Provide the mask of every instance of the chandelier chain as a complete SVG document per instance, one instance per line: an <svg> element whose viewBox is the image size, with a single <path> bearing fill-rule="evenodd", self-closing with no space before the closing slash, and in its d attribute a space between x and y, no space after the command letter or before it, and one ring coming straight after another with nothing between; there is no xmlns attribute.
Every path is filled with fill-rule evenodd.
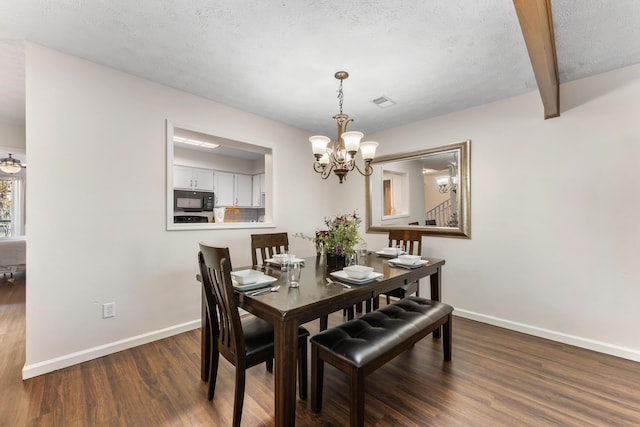
<svg viewBox="0 0 640 427"><path fill-rule="evenodd" d="M343 81L341 78L338 92L339 107L340 113L341 116L343 113L343 101L344 97L343 92Z"/></svg>

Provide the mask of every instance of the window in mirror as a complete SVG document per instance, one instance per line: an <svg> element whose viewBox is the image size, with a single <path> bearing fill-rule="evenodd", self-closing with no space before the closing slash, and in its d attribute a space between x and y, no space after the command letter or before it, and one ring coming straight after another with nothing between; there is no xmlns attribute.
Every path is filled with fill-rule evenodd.
<svg viewBox="0 0 640 427"><path fill-rule="evenodd" d="M383 169L383 179L382 183L383 187L383 215L384 219L388 219L392 217L405 217L409 215L408 209L409 189L408 176L406 172L402 172L388 169Z"/></svg>
<svg viewBox="0 0 640 427"><path fill-rule="evenodd" d="M167 229L172 230L217 228L257 228L273 226L272 203L272 171L273 155L271 147L229 139L181 126L174 125L167 121Z"/></svg>
<svg viewBox="0 0 640 427"><path fill-rule="evenodd" d="M414 152L382 156L372 161L373 173L366 179L367 199L367 231L387 231L394 228L420 228L424 234L445 236L470 237L470 208L469 141L461 142Z"/></svg>

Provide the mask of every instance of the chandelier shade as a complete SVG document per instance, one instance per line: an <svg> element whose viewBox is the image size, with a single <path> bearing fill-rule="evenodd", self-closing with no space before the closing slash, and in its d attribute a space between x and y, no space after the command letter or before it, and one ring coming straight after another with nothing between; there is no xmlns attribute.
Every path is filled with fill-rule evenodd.
<svg viewBox="0 0 640 427"><path fill-rule="evenodd" d="M442 177L438 177L436 180L438 187L440 193L446 193L450 191L457 192L457 176L444 176Z"/></svg>
<svg viewBox="0 0 640 427"><path fill-rule="evenodd" d="M318 135L311 136L309 140L312 146L312 151L315 158L314 170L321 175L322 179L327 179L332 170L338 177L339 183L343 183L348 173L354 169L364 176L371 176L373 169L370 164L374 158L378 142L372 141L360 142L364 136L363 132L353 131L347 131L347 125L354 120L343 114L343 101L344 97L342 87L343 80L349 76L346 71L335 72L335 78L340 80L338 94L340 113L333 116L337 126L337 138L332 142L329 137ZM364 168L360 168L355 162L359 150L364 161Z"/></svg>
<svg viewBox="0 0 640 427"><path fill-rule="evenodd" d="M11 153L7 155L10 157L0 159L0 171L10 174L14 174L20 172L22 168L22 164L20 160L13 158Z"/></svg>

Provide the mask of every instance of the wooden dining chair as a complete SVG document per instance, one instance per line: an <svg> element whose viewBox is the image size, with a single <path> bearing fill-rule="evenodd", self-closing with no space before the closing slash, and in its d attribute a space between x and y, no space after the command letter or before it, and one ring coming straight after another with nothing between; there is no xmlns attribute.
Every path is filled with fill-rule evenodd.
<svg viewBox="0 0 640 427"><path fill-rule="evenodd" d="M271 324L254 316L240 317L230 274L230 258L228 248L213 247L200 243L200 250L198 260L207 309L208 320L210 325L210 350L208 399L212 400L214 396L219 358L220 354L236 367L233 413L233 426L240 426L244 397L246 369L261 363L272 361L274 357L274 330ZM307 340L309 333L304 327L298 327L298 370L300 399L307 400Z"/></svg>
<svg viewBox="0 0 640 427"><path fill-rule="evenodd" d="M403 245L407 254L416 255L422 255L422 232L419 230L390 230L388 237L388 243L389 247L396 247L399 245ZM385 293L386 299L386 303L389 304L391 297L396 297L402 299L407 296L415 293L417 297L420 296L419 280L402 286ZM379 302L377 298L374 301L374 308L378 308Z"/></svg>
<svg viewBox="0 0 640 427"><path fill-rule="evenodd" d="M252 261L253 265L264 265L266 259L272 258L274 254L279 254L289 250L289 242L287 232L281 233L259 234L252 234L251 239ZM260 256L260 262L258 262L258 253Z"/></svg>

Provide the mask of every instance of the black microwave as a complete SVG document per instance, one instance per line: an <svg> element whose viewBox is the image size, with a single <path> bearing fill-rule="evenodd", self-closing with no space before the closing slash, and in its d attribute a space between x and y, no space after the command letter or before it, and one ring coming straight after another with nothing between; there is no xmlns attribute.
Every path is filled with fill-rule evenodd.
<svg viewBox="0 0 640 427"><path fill-rule="evenodd" d="M215 199L213 192L192 191L180 190L174 190L174 211L191 212L213 211Z"/></svg>

